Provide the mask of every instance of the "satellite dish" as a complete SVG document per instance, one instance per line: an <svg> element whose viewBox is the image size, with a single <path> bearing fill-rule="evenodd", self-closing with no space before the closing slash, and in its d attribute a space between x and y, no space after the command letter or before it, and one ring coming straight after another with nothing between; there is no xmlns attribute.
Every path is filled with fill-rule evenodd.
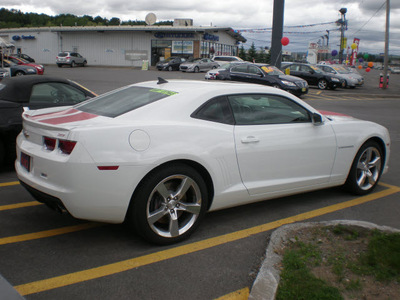
<svg viewBox="0 0 400 300"><path fill-rule="evenodd" d="M152 25L156 22L157 19L155 14L153 13L148 13L145 18L145 20L146 24L151 26Z"/></svg>

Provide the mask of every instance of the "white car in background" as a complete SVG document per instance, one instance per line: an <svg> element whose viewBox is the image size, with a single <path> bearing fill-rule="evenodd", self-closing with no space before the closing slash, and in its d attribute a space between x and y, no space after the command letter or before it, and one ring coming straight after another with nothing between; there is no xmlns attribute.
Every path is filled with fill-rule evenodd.
<svg viewBox="0 0 400 300"><path fill-rule="evenodd" d="M114 223L128 222L144 238L152 243L167 244L184 240L196 229L205 212L330 187L344 185L353 193L361 195L371 192L376 186L382 173L387 171L390 152L390 140L388 130L378 124L335 113L320 112L291 94L276 88L253 84L175 80L167 81L161 78L157 81L134 84L99 96L72 107L61 107L27 111L23 113L23 129L17 140L16 172L21 183L38 200L80 219Z"/></svg>

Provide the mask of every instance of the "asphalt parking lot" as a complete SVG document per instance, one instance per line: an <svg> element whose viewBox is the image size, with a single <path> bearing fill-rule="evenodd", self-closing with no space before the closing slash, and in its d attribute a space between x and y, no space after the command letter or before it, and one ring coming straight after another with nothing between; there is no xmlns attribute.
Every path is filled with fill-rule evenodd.
<svg viewBox="0 0 400 300"><path fill-rule="evenodd" d="M169 299L229 299L245 299L260 265L271 231L284 224L310 220L314 221L344 219L361 220L400 229L400 124L398 114L400 110L400 75L391 75L388 90L379 89L379 70L373 70L365 76L365 85L360 88L321 91L313 88L302 99L318 109L334 111L377 122L388 128L392 139L390 171L382 177L381 183L373 194L363 197L354 197L338 188L330 189L267 201L207 214L198 230L189 240L176 245L160 247L148 244L132 233L122 225L101 224L77 220L67 215L59 215L34 200L19 184L12 167L0 169L0 273L25 299ZM191 74L176 72L143 71L127 68L58 68L54 66L46 66L46 74L70 78L100 94L131 83L155 79L160 76L167 79L186 79L203 80L205 73Z"/></svg>

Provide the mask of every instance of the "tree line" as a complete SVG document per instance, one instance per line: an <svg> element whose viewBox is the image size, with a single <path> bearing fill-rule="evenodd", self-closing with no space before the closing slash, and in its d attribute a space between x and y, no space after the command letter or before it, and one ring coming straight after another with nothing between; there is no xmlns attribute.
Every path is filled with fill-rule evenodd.
<svg viewBox="0 0 400 300"><path fill-rule="evenodd" d="M24 13L19 10L13 9L9 10L1 7L0 12L0 28L10 28L33 27L42 27L65 26L107 26L130 25L146 25L145 21L135 20L122 21L118 18L114 17L110 19L104 18L100 16L93 17L88 15L78 16L71 14L61 14L54 16L50 16L45 14L31 13ZM173 21L164 21L155 23L155 25L172 25Z"/></svg>

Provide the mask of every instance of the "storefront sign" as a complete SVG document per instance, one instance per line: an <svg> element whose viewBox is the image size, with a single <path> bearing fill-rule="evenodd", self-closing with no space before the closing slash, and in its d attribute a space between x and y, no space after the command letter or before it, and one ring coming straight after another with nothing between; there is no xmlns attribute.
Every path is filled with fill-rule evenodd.
<svg viewBox="0 0 400 300"><path fill-rule="evenodd" d="M219 36L214 35L206 33L203 35L203 39L206 40L215 41L219 41Z"/></svg>
<svg viewBox="0 0 400 300"><path fill-rule="evenodd" d="M18 41L22 39L25 40L30 40L35 39L35 36L29 35L30 36L21 35L23 36L15 35L11 38L15 41Z"/></svg>
<svg viewBox="0 0 400 300"><path fill-rule="evenodd" d="M148 51L146 50L129 50L125 51L125 60L135 61L139 61L148 60Z"/></svg>
<svg viewBox="0 0 400 300"><path fill-rule="evenodd" d="M194 34L192 33L172 33L158 32L153 35L157 38L194 38Z"/></svg>

